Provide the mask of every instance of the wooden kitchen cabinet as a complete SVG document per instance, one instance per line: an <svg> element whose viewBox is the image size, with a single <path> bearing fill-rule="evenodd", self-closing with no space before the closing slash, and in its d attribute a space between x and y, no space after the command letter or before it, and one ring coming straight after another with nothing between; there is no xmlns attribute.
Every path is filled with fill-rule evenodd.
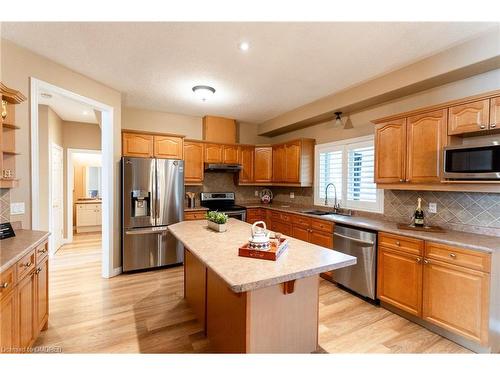
<svg viewBox="0 0 500 375"><path fill-rule="evenodd" d="M140 157L149 158L153 157L153 135L134 133L128 133L124 132L122 135L122 155L132 157Z"/></svg>
<svg viewBox="0 0 500 375"><path fill-rule="evenodd" d="M242 167L241 171L239 172L238 181L240 183L252 183L254 180L254 160L255 146L241 146L240 151L240 160Z"/></svg>
<svg viewBox="0 0 500 375"><path fill-rule="evenodd" d="M301 183L301 167L302 141L300 140L285 143L285 165L284 182L291 183Z"/></svg>
<svg viewBox="0 0 500 375"><path fill-rule="evenodd" d="M490 99L484 99L477 101L453 106L449 108L448 135L456 135L475 132L487 131L489 128L489 121Z"/></svg>
<svg viewBox="0 0 500 375"><path fill-rule="evenodd" d="M102 204L98 203L96 204L86 203L81 204L76 204L76 233L89 232L101 231L102 219Z"/></svg>
<svg viewBox="0 0 500 375"><path fill-rule="evenodd" d="M259 146L255 148L254 165L254 182L259 183L268 183L272 182L273 172L273 158L272 156L273 150L271 146Z"/></svg>
<svg viewBox="0 0 500 375"><path fill-rule="evenodd" d="M205 144L204 161L206 163L222 163L223 161L223 145L219 144Z"/></svg>
<svg viewBox="0 0 500 375"><path fill-rule="evenodd" d="M154 144L153 151L154 157L158 158L175 159L183 159L183 138L179 137L171 136L161 136L155 135L153 138Z"/></svg>
<svg viewBox="0 0 500 375"><path fill-rule="evenodd" d="M334 244L333 239L333 234L331 233L324 232L311 229L309 240L309 242L313 243L313 244L332 249Z"/></svg>
<svg viewBox="0 0 500 375"><path fill-rule="evenodd" d="M49 283L49 269L48 256L45 256L37 265L35 272L36 292L36 307L35 324L35 328L38 332L46 329L48 320L49 312Z"/></svg>
<svg viewBox="0 0 500 375"><path fill-rule="evenodd" d="M21 348L25 348L30 347L33 343L37 334L36 329L36 279L35 270L32 270L19 284L17 288L19 307L19 344Z"/></svg>
<svg viewBox="0 0 500 375"><path fill-rule="evenodd" d="M489 290L490 274L450 264L432 259L425 259L423 288L423 318L427 321L479 343L486 345L488 340L488 322Z"/></svg>
<svg viewBox="0 0 500 375"><path fill-rule="evenodd" d="M375 174L374 179L376 183L400 183L405 181L406 144L406 119L403 118L375 125Z"/></svg>
<svg viewBox="0 0 500 375"><path fill-rule="evenodd" d="M277 183L290 184L304 186L312 186L313 181L314 159L314 148L315 140L306 138L287 142L282 144L273 145L273 183Z"/></svg>
<svg viewBox="0 0 500 375"><path fill-rule="evenodd" d="M190 141L184 141L184 180L186 184L202 184L204 177L204 144L200 142Z"/></svg>
<svg viewBox="0 0 500 375"><path fill-rule="evenodd" d="M272 149L273 149L273 155L272 166L273 176L272 181L275 183L285 182L286 164L286 156L285 145L283 144L281 145L274 145Z"/></svg>
<svg viewBox="0 0 500 375"><path fill-rule="evenodd" d="M0 350L7 351L11 348L19 348L19 315L18 298L17 289L0 297Z"/></svg>
<svg viewBox="0 0 500 375"><path fill-rule="evenodd" d="M239 162L239 146L237 145L223 145L223 163L234 164L240 163Z"/></svg>
<svg viewBox="0 0 500 375"><path fill-rule="evenodd" d="M207 210L201 210L197 211L185 211L184 214L184 221L197 220L201 220L206 219Z"/></svg>
<svg viewBox="0 0 500 375"><path fill-rule="evenodd" d="M377 298L392 305L415 316L421 316L422 310L422 275L423 271L422 260L420 256L379 246L378 253Z"/></svg>
<svg viewBox="0 0 500 375"><path fill-rule="evenodd" d="M409 117L406 124L407 142L406 173L405 182L414 183L439 183L441 179L442 157L442 150L446 143L447 110L439 110L415 116Z"/></svg>
<svg viewBox="0 0 500 375"><path fill-rule="evenodd" d="M490 109L489 122L489 126L490 130L499 129L500 127L500 96L489 99L491 100L490 101Z"/></svg>
<svg viewBox="0 0 500 375"><path fill-rule="evenodd" d="M203 139L206 141L216 143L236 143L236 136L237 132L236 127L236 121L233 119L226 118L214 116L204 116L202 120L202 127Z"/></svg>

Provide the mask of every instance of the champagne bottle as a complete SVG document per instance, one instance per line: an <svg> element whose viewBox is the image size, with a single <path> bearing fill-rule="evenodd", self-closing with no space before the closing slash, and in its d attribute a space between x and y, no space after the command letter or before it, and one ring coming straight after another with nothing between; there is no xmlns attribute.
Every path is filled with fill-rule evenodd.
<svg viewBox="0 0 500 375"><path fill-rule="evenodd" d="M421 206L421 203L422 199L420 198L418 198L417 208L416 208L414 216L414 225L417 227L423 227L424 225L424 212Z"/></svg>

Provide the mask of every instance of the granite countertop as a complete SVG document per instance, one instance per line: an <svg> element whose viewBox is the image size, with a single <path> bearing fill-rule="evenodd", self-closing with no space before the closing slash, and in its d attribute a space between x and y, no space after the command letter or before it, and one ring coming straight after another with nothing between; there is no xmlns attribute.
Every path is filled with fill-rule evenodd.
<svg viewBox="0 0 500 375"><path fill-rule="evenodd" d="M251 228L250 224L230 218L227 223L227 232L219 233L208 229L205 220L185 221L170 225L169 230L178 239L203 263L222 278L234 292L239 293L278 284L287 281L303 278L321 273L355 264L356 258L345 254L289 237L289 248L275 261L257 259L238 256L238 248L249 240Z"/></svg>
<svg viewBox="0 0 500 375"><path fill-rule="evenodd" d="M12 266L30 251L44 241L49 237L49 232L18 229L15 232L16 236L11 238L5 239L0 241L0 272L3 272Z"/></svg>
<svg viewBox="0 0 500 375"><path fill-rule="evenodd" d="M448 230L444 233L440 233L417 231L399 229L396 223L378 219L359 216L325 215L320 216L316 215L305 214L301 211L313 209L311 206L303 206L284 203L277 203L265 205L259 202L239 202L239 204L248 208L265 208L280 211L294 213L313 218L332 221L339 224L343 224L367 229L377 231L385 232L424 240L438 242L452 246L456 246L472 250L491 253L500 252L500 239L499 237Z"/></svg>
<svg viewBox="0 0 500 375"><path fill-rule="evenodd" d="M184 207L184 212L195 211L208 211L208 208L200 206L196 206L193 208Z"/></svg>

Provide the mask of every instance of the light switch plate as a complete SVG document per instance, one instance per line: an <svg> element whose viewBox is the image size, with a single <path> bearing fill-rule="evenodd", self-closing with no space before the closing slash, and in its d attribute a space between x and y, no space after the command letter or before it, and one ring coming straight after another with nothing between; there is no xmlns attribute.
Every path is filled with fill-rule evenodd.
<svg viewBox="0 0 500 375"><path fill-rule="evenodd" d="M294 196L294 192L290 192L289 196L290 196L291 199L294 199L295 195Z"/></svg>
<svg viewBox="0 0 500 375"><path fill-rule="evenodd" d="M429 203L429 213L437 213L437 203Z"/></svg>
<svg viewBox="0 0 500 375"><path fill-rule="evenodd" d="M23 202L15 202L10 204L10 214L13 215L24 214L25 212L25 203Z"/></svg>

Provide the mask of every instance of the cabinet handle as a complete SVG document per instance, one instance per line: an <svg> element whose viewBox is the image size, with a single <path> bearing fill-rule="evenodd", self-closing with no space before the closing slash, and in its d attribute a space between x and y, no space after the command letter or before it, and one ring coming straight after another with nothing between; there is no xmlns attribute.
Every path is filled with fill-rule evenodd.
<svg viewBox="0 0 500 375"><path fill-rule="evenodd" d="M430 260L424 259L424 264L430 264L431 263Z"/></svg>
<svg viewBox="0 0 500 375"><path fill-rule="evenodd" d="M47 250L45 248L43 249L38 250L38 252L43 254L46 253Z"/></svg>
<svg viewBox="0 0 500 375"><path fill-rule="evenodd" d="M400 241L396 241L396 243L394 243L398 246L400 246Z"/></svg>
<svg viewBox="0 0 500 375"><path fill-rule="evenodd" d="M410 179L406 179L405 182L410 182Z"/></svg>
<svg viewBox="0 0 500 375"><path fill-rule="evenodd" d="M454 253L450 253L449 256L454 259L456 258L456 254Z"/></svg>
<svg viewBox="0 0 500 375"><path fill-rule="evenodd" d="M5 283L0 284L0 289L4 289L8 287L9 285L9 283L7 282L3 282Z"/></svg>
<svg viewBox="0 0 500 375"><path fill-rule="evenodd" d="M25 267L30 267L32 264L32 262L30 261L24 264L21 265Z"/></svg>
<svg viewBox="0 0 500 375"><path fill-rule="evenodd" d="M482 124L480 125L480 129L485 129L486 127L486 125Z"/></svg>
<svg viewBox="0 0 500 375"><path fill-rule="evenodd" d="M35 272L35 274L37 274L38 275L42 270L39 266Z"/></svg>
<svg viewBox="0 0 500 375"><path fill-rule="evenodd" d="M399 182L404 182L404 179L400 179Z"/></svg>
<svg viewBox="0 0 500 375"><path fill-rule="evenodd" d="M490 124L490 128L496 128L496 124L494 123L492 124Z"/></svg>
<svg viewBox="0 0 500 375"><path fill-rule="evenodd" d="M417 257L416 259L416 263L419 263L420 264L422 260L420 257Z"/></svg>

